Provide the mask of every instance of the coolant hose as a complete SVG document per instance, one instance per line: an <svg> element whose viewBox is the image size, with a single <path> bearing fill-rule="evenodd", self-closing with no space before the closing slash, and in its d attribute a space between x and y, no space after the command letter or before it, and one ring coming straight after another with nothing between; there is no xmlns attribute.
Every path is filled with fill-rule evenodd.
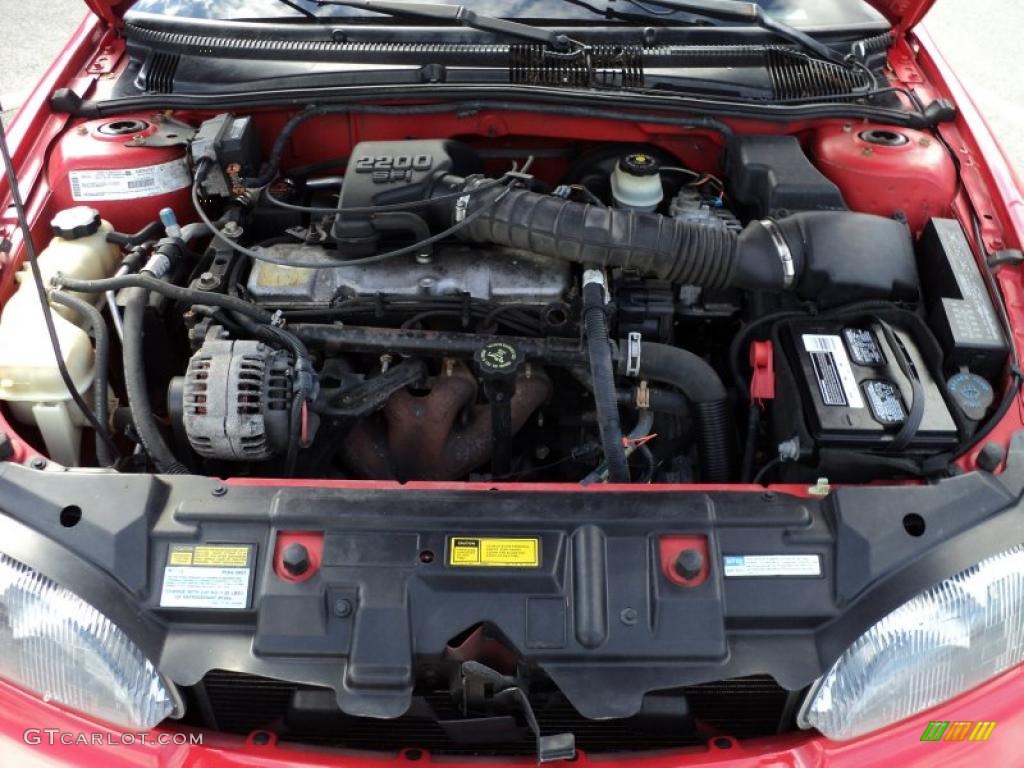
<svg viewBox="0 0 1024 768"><path fill-rule="evenodd" d="M125 291L123 360L126 389L133 423L140 442L160 474L189 474L189 470L179 462L170 449L153 417L153 410L146 379L145 358L144 318L149 299L149 291L144 288L130 288Z"/></svg>
<svg viewBox="0 0 1024 768"><path fill-rule="evenodd" d="M597 270L588 270L584 276L583 295L583 316L599 433L608 471L608 480L612 483L629 483L630 477L618 407L612 351L610 343L605 303L605 291L603 275Z"/></svg>
<svg viewBox="0 0 1024 768"><path fill-rule="evenodd" d="M692 405L692 412L697 433L698 449L703 481L723 483L734 479L733 468L734 452L733 427L730 417L727 391L718 374L710 364L700 357L682 348L656 343L642 342L638 360L620 354L618 362L619 373L672 386L684 394Z"/></svg>
<svg viewBox="0 0 1024 768"><path fill-rule="evenodd" d="M93 304L76 296L54 290L50 295L51 301L71 309L84 319L92 331L95 342L95 372L93 384L94 402L94 412L99 423L109 429L109 403L108 399L109 381L109 332L101 313ZM97 432L95 443L97 461L100 466L109 467L114 465L114 459L103 436Z"/></svg>

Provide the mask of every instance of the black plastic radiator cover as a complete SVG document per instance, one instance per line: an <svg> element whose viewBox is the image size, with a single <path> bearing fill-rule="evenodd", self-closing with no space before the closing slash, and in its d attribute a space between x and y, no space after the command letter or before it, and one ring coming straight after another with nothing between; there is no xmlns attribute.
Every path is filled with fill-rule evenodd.
<svg viewBox="0 0 1024 768"><path fill-rule="evenodd" d="M1024 437L1017 436L1003 476L975 472L930 486L836 488L825 499L752 492L458 490L222 484L207 478L132 476L0 465L0 550L74 590L122 626L172 682L190 687L218 669L334 689L340 709L353 716L398 717L409 707L418 667L444 657L451 639L483 623L504 640L525 666L544 672L582 715L593 719L635 715L648 692L752 675L770 675L789 691L809 686L869 626L917 592L1021 541ZM659 552L665 537L686 537L707 543L708 578L694 588L672 583ZM323 542L310 579L296 583L275 574L272 554L280 536L298 532ZM172 566L244 570L197 597L168 583ZM81 509L81 521L67 528L60 512L71 505ZM904 526L907 514L919 515L925 526ZM194 599L207 607L173 607Z"/></svg>

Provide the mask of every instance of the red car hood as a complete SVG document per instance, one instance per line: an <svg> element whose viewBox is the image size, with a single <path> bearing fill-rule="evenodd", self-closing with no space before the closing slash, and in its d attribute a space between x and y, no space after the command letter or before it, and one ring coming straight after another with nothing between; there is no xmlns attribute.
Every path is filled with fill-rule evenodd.
<svg viewBox="0 0 1024 768"><path fill-rule="evenodd" d="M921 20L936 0L867 0L883 14L899 32L908 29ZM87 6L95 13L110 23L117 25L134 0L84 0Z"/></svg>

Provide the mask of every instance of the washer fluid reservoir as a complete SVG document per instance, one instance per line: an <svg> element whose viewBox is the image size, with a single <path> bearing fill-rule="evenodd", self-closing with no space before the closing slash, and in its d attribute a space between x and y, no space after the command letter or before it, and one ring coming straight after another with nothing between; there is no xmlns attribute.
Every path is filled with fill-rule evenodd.
<svg viewBox="0 0 1024 768"><path fill-rule="evenodd" d="M17 277L19 287L0 314L0 399L7 404L16 419L39 429L49 458L65 466L78 466L82 429L87 423L84 415L73 401L60 375L30 268L27 263ZM54 236L49 245L39 256L39 264L46 285L57 272L80 279L98 279L112 276L119 262L119 248L106 242L106 234L114 229L93 208L77 207L59 212L52 221ZM83 328L84 319L66 307L53 304L53 318L65 363L78 390L89 403L95 372L95 354L90 337ZM77 295L90 301L99 301L102 295Z"/></svg>

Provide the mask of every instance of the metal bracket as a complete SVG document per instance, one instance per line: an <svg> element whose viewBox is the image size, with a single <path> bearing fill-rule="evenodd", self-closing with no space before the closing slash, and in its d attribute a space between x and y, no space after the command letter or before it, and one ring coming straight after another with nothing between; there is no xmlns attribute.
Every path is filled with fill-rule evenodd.
<svg viewBox="0 0 1024 768"><path fill-rule="evenodd" d="M126 146L133 147L146 147L155 148L181 146L187 145L196 135L197 130L186 123L162 115L160 121L153 121L157 128L151 135L136 135L126 142Z"/></svg>
<svg viewBox="0 0 1024 768"><path fill-rule="evenodd" d="M460 681L464 703L474 703L482 704L488 701L517 708L522 712L531 731L536 739L538 764L565 760L572 760L576 757L575 736L571 733L543 736L527 694L514 678L503 675L479 662L469 661L463 663L460 672Z"/></svg>
<svg viewBox="0 0 1024 768"><path fill-rule="evenodd" d="M641 365L642 345L642 334L638 332L631 332L627 338L627 343L625 367L625 371L626 375L632 378L639 377Z"/></svg>
<svg viewBox="0 0 1024 768"><path fill-rule="evenodd" d="M377 377L361 382L341 391L327 391L315 410L331 417L362 417L370 414L383 407L394 393L423 380L427 373L425 363L417 359L408 359L384 372Z"/></svg>

